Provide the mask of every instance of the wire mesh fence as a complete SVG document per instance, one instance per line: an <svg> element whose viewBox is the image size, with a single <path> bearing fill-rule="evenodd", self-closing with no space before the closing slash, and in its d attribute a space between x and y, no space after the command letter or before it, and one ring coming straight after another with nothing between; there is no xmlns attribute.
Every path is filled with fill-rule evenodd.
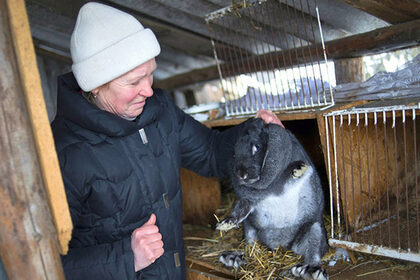
<svg viewBox="0 0 420 280"><path fill-rule="evenodd" d="M269 0L265 1L243 1L224 9L214 12L206 17L206 22L212 38L212 43L226 104L227 116L255 113L259 109L284 110L310 108L334 104L331 86L336 81L331 81L330 72L333 72L327 60L323 41L321 24L316 1L304 0L276 1Z"/></svg>

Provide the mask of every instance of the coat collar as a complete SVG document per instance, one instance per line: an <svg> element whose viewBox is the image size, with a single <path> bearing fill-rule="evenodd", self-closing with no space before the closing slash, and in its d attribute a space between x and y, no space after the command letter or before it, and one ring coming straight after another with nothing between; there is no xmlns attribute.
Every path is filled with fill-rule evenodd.
<svg viewBox="0 0 420 280"><path fill-rule="evenodd" d="M92 104L82 96L80 88L72 72L58 76L57 114L56 118L63 118L71 121L82 127L91 131L113 137L118 137L128 135L133 133L153 122L157 120L161 111L161 106L159 101L155 94L147 99L143 112L133 121L129 121L106 111L100 109L96 106Z"/></svg>

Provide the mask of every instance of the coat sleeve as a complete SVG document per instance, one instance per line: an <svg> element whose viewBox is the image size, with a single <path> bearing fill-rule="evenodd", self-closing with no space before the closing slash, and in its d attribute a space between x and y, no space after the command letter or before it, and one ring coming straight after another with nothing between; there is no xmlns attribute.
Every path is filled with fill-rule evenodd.
<svg viewBox="0 0 420 280"><path fill-rule="evenodd" d="M177 107L174 103L171 102L176 115L179 139L181 151L181 162L182 166L191 170L203 176L209 177L213 176L226 179L229 175L233 153L233 148L242 125L240 125L221 131L209 128L197 121Z"/></svg>
<svg viewBox="0 0 420 280"><path fill-rule="evenodd" d="M111 279L136 279L136 274L134 270L134 257L131 248L131 241L129 237L112 243L107 243L89 247L77 248L71 248L67 255L61 257L66 278L67 279L96 279L100 280Z"/></svg>
<svg viewBox="0 0 420 280"><path fill-rule="evenodd" d="M61 258L66 279L96 279L100 280L113 279L136 279L136 274L134 270L134 256L131 247L131 239L130 237L109 243L105 243L89 246L80 246L80 244L71 244L79 242L72 237L67 255L63 255ZM84 202L89 194L89 189L85 187L89 177L87 177L90 172L84 172L91 166L83 164L75 159L85 159L87 154L85 150L81 149L79 145L72 145L58 152L59 160L71 217L74 226L73 233L81 223L87 223L81 219L84 212L88 211Z"/></svg>

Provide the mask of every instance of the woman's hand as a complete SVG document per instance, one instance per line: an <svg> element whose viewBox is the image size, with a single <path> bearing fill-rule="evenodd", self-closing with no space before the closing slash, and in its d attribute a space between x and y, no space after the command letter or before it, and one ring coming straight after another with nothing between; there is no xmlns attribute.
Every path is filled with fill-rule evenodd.
<svg viewBox="0 0 420 280"><path fill-rule="evenodd" d="M153 213L145 224L138 228L133 231L131 239L131 247L133 251L134 255L134 264L136 272L150 265L151 264L164 253L163 245L162 236L159 232L159 228L155 225L156 217Z"/></svg>
<svg viewBox="0 0 420 280"><path fill-rule="evenodd" d="M259 118L263 119L266 124L271 123L279 125L284 128L284 126L280 120L272 111L268 110L261 109L257 112L256 117Z"/></svg>

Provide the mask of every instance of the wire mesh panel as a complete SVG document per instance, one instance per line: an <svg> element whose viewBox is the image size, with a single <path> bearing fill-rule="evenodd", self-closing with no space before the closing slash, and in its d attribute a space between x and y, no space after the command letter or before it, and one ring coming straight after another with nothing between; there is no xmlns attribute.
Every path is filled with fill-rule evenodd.
<svg viewBox="0 0 420 280"><path fill-rule="evenodd" d="M420 104L420 97L414 100L398 101L380 101L348 110L332 112L324 115L325 120L329 179L330 183L331 215L332 225L330 244L334 246L344 247L360 251L420 262L420 188L419 184L420 154L419 144L420 134L419 124L416 120L419 114Z"/></svg>
<svg viewBox="0 0 420 280"><path fill-rule="evenodd" d="M266 1L240 1L232 6L213 13L206 17L207 25L212 38L212 42L226 104L226 111L228 116L254 113L259 109L283 110L307 108L330 105L334 102L332 94L330 77L326 56L318 10L316 6L316 1L310 0L285 0L279 1L270 0Z"/></svg>

